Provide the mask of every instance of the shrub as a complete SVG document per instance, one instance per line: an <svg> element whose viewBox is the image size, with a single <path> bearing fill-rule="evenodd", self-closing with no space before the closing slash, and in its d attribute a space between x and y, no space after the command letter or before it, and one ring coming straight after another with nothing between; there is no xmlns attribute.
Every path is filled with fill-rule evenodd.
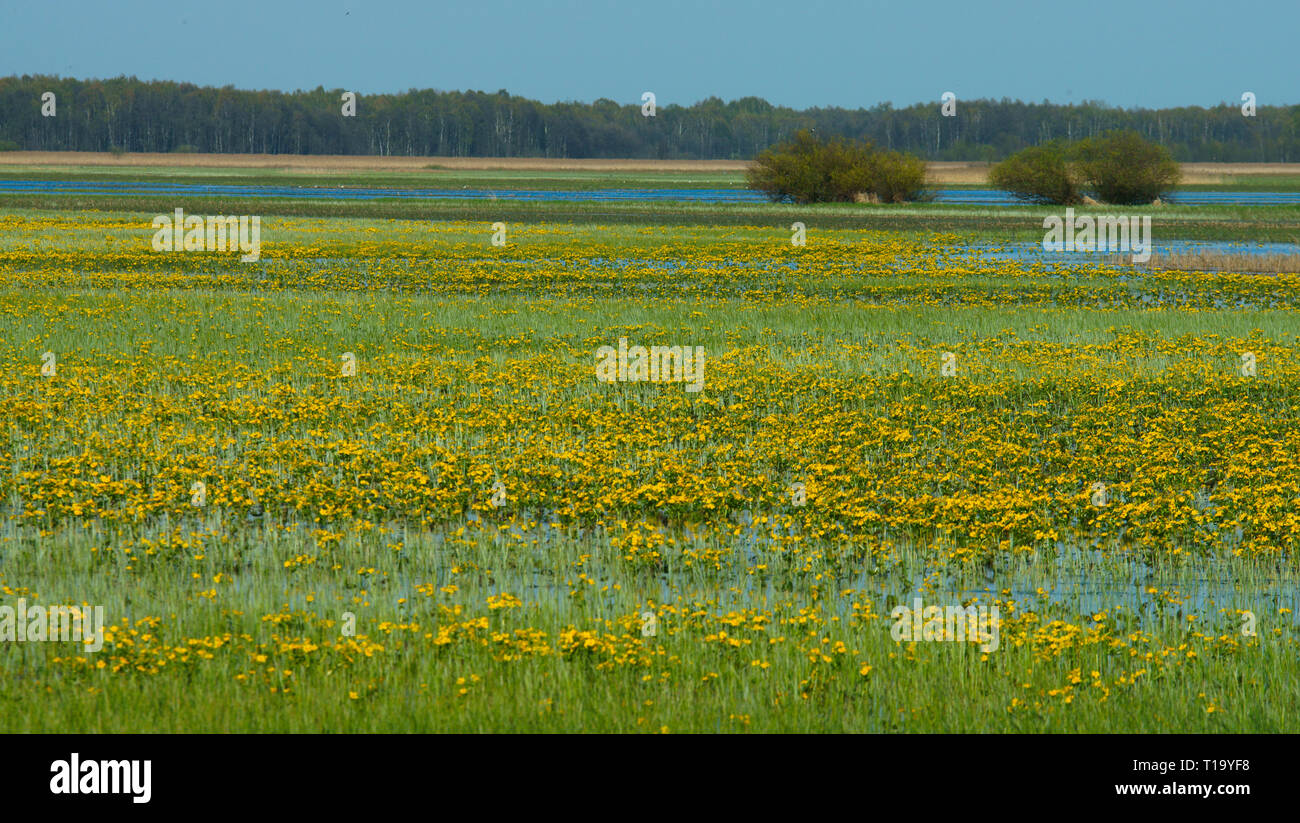
<svg viewBox="0 0 1300 823"><path fill-rule="evenodd" d="M1134 131L1108 133L1100 137L1085 139L1075 146L1073 153L1080 176L1095 193L1098 200L1107 203L1128 205L1149 203L1174 188L1181 176L1179 167L1165 147L1145 140Z"/></svg>
<svg viewBox="0 0 1300 823"><path fill-rule="evenodd" d="M1172 189L1180 178L1179 166L1164 147L1147 141L1135 132L1112 132L1065 146L1057 141L1019 151L990 170L989 180L992 185L1011 192L1020 198L1042 203L1069 204L1078 203L1085 188L1103 203L1126 205L1149 203Z"/></svg>
<svg viewBox="0 0 1300 823"><path fill-rule="evenodd" d="M882 202L904 202L918 199L921 195L925 180L926 168L925 162L914 155L893 151L886 151L876 154L872 159L869 192L876 194Z"/></svg>
<svg viewBox="0 0 1300 823"><path fill-rule="evenodd" d="M836 199L834 186L844 184L843 177L846 170L838 167L835 157L836 147L819 142L808 130L799 130L791 140L761 152L747 173L750 187L762 191L775 201L791 198L797 202L820 202ZM837 175L841 179L832 181Z"/></svg>
<svg viewBox="0 0 1300 823"><path fill-rule="evenodd" d="M197 149L193 146L188 144L184 144L174 147L171 151L171 153L182 153L187 154L192 153L196 153Z"/></svg>
<svg viewBox="0 0 1300 823"><path fill-rule="evenodd" d="M990 171L989 180L993 186L1010 192L1020 199L1047 204L1073 204L1079 202L1080 197L1075 173L1070 167L1065 150L1058 140L1043 145L1026 148L994 166Z"/></svg>
<svg viewBox="0 0 1300 823"><path fill-rule="evenodd" d="M115 157L119 157L125 154L125 148L118 146L110 146L109 153Z"/></svg>
<svg viewBox="0 0 1300 823"><path fill-rule="evenodd" d="M853 202L858 193L871 192L874 181L874 148L870 142L849 142L837 137L827 144L821 157L822 167L828 170L829 182L829 195L823 200L838 202Z"/></svg>
<svg viewBox="0 0 1300 823"><path fill-rule="evenodd" d="M924 181L925 165L919 158L896 152L877 152L870 142L850 142L840 138L822 142L807 130L801 130L790 140L759 153L747 174L749 188L764 192L774 202L789 198L800 203L831 202L852 202L859 193L871 193L886 202L897 202L916 197Z"/></svg>
<svg viewBox="0 0 1300 823"><path fill-rule="evenodd" d="M0 140L0 151L16 151L20 150L19 144L11 140Z"/></svg>

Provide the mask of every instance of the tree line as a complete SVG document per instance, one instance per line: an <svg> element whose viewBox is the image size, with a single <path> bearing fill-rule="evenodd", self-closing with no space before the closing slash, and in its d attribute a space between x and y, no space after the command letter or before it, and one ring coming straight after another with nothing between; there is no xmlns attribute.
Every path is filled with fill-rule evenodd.
<svg viewBox="0 0 1300 823"><path fill-rule="evenodd" d="M0 77L0 146L12 149L98 151L589 158L748 159L805 129L821 137L869 141L883 150L909 152L930 160L999 160L1029 146L1096 137L1113 130L1130 130L1167 148L1181 162L1300 162L1300 106L1257 105L1254 117L1243 116L1241 104L1159 109L1123 109L1094 102L1067 105L1001 100L956 101L954 116L943 116L939 99L898 109L887 102L868 109L820 108L797 110L750 97L728 102L712 97L689 106L658 106L653 117L643 116L639 89L625 101L542 103L505 92L413 90L397 94L358 95L353 118L341 116L343 89L287 92L244 90L129 78L86 80L39 76ZM54 116L42 115L42 94L54 93Z"/></svg>

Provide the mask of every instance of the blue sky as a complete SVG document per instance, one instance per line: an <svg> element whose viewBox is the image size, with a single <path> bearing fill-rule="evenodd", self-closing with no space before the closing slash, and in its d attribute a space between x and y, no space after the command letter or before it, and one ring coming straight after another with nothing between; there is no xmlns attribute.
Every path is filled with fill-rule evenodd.
<svg viewBox="0 0 1300 823"><path fill-rule="evenodd" d="M606 98L639 105L641 92L654 91L660 106L716 96L728 100L754 95L782 105L868 107L887 100L898 106L935 99L950 89L962 100L985 97L1060 102L1100 100L1113 105L1155 107L1239 102L1243 91L1253 91L1261 105L1300 103L1300 68L1295 42L1300 33L1300 0L1230 2L1197 0L1038 0L907 0L843 2L808 0L589 2L310 0L303 2L105 0L0 0L0 75L55 74L80 78L130 76L257 89L344 88L368 94L419 88L501 90L547 102Z"/></svg>

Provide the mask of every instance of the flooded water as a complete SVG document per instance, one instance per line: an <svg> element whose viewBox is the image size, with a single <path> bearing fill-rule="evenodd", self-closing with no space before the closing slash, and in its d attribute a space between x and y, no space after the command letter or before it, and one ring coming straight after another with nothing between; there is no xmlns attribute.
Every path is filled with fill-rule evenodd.
<svg viewBox="0 0 1300 823"><path fill-rule="evenodd" d="M1113 252L1049 251L1044 249L1041 242L1019 242L998 244L967 244L960 249L983 259L1008 260L1024 263L1041 263L1050 268L1074 266L1091 262L1106 263ZM1262 255L1300 255L1300 244L1273 242L1242 242L1170 240L1151 242L1152 255L1185 254L1204 252Z"/></svg>
<svg viewBox="0 0 1300 823"><path fill-rule="evenodd" d="M645 189L565 190L402 188L303 187L263 185L227 185L132 181L56 181L0 180L0 192L25 193L35 192L156 195L165 194L345 200L365 200L387 198L423 199L459 199L592 202L628 202L670 201L711 203L732 202L766 202L765 198L751 191L740 189Z"/></svg>
<svg viewBox="0 0 1300 823"><path fill-rule="evenodd" d="M587 202L647 202L758 203L767 201L763 195L744 189L619 189L571 190L404 188L337 188L260 185L226 185L140 181L78 181L0 180L0 193L59 193L156 195L160 194L346 200L365 200L386 198ZM1171 195L1166 202L1193 205L1273 205L1300 204L1300 192L1241 192L1189 191ZM939 189L933 192L936 203L1011 206L1020 203L1010 192L993 189Z"/></svg>
<svg viewBox="0 0 1300 823"><path fill-rule="evenodd" d="M1279 205L1300 204L1300 192L1198 191L1183 191L1167 196L1163 201L1169 204L1188 205ZM946 189L936 191L936 202L960 204L972 204L1006 206L1022 204L1011 192L994 189Z"/></svg>

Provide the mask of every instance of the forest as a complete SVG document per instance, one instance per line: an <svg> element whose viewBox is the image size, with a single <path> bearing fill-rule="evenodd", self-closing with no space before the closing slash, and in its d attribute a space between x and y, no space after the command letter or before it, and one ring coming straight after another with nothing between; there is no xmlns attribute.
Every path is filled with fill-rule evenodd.
<svg viewBox="0 0 1300 823"><path fill-rule="evenodd" d="M1257 105L1254 116L1244 116L1241 102L1162 109L1126 109L1095 102L1070 105L1012 100L957 100L953 116L943 116L939 98L898 108L885 102L868 109L825 108L791 109L752 96L729 102L714 97L688 105L659 105L653 117L642 115L641 89L630 90L627 101L542 103L505 92L413 90L398 94L356 95L355 116L343 116L343 89L284 92L121 78L98 80L26 76L0 78L0 148L13 150L592 158L747 159L805 127L820 136L870 140L882 148L910 152L930 160L999 160L1022 148L1056 139L1077 140L1115 129L1131 129L1169 149L1180 162L1300 162L1300 106ZM55 96L49 105L41 103L47 91Z"/></svg>

